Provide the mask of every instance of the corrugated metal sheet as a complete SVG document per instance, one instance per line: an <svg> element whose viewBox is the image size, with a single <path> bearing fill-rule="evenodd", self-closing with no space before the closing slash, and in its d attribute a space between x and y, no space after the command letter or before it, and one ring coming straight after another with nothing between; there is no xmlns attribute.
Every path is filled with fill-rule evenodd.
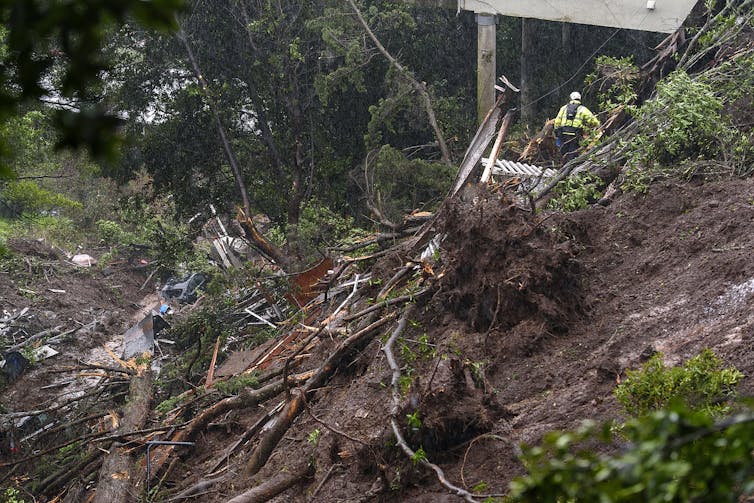
<svg viewBox="0 0 754 503"><path fill-rule="evenodd" d="M493 175L499 175L517 176L538 178L541 174L543 178L549 178L554 176L557 172L550 168L545 168L543 174L543 168L525 163L518 162L502 159L498 159L493 168ZM482 158L482 163L486 165L488 158Z"/></svg>

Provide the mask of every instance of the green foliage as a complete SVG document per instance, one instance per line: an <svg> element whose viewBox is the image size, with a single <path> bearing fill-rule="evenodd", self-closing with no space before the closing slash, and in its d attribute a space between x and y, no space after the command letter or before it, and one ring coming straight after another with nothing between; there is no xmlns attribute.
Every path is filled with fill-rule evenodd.
<svg viewBox="0 0 754 503"><path fill-rule="evenodd" d="M365 231L354 226L354 221L352 217L340 215L315 200L311 200L303 207L298 224L288 226L288 246L297 255L303 258L308 262L318 259L327 248L340 244L345 244L356 241L365 235Z"/></svg>
<svg viewBox="0 0 754 503"><path fill-rule="evenodd" d="M417 430L421 428L422 422L419 415L419 411L417 410L410 414L406 414L407 424L409 428Z"/></svg>
<svg viewBox="0 0 754 503"><path fill-rule="evenodd" d="M16 488L8 487L0 496L0 503L23 503L26 501L20 497L20 493Z"/></svg>
<svg viewBox="0 0 754 503"><path fill-rule="evenodd" d="M483 481L480 481L472 487L472 491L475 493L482 493L487 491L489 487L487 483Z"/></svg>
<svg viewBox="0 0 754 503"><path fill-rule="evenodd" d="M418 448L414 453L412 457L411 457L413 464L416 464L422 462L427 461L427 458L426 453L422 446Z"/></svg>
<svg viewBox="0 0 754 503"><path fill-rule="evenodd" d="M101 49L110 30L132 19L146 26L163 29L173 28L175 21L174 14L183 4L183 0L158 0L147 2L132 0L113 2L109 0L73 0L65 2L4 2L0 7L0 19L4 28L0 34L3 40L2 61L0 76L0 122L6 121L16 113L19 105L29 100L36 100L50 92L42 86L44 82L54 82L60 95L65 98L86 98L94 87L101 86L103 72L109 65L102 55ZM122 121L106 112L105 107L85 106L77 112L62 108L55 112L55 124L60 133L59 144L74 147L87 146L94 155L101 156L112 155L118 143L116 129ZM2 143L0 153L5 159L0 163L5 169L2 174L7 176L9 145Z"/></svg>
<svg viewBox="0 0 754 503"><path fill-rule="evenodd" d="M415 361L416 357L416 353L411 349L409 345L404 342L401 342L399 350L401 356L403 360L407 363L411 363Z"/></svg>
<svg viewBox="0 0 754 503"><path fill-rule="evenodd" d="M226 341L233 329L228 322L227 317L236 305L234 300L228 296L214 300L203 305L190 313L187 317L178 319L169 330L170 336L176 343L175 348L180 352L177 359L165 365L161 373L166 384L161 391L162 395L171 396L177 394L188 388L187 382L199 381L205 374L209 366L217 339L220 338L221 345ZM171 386L175 382L180 382L176 387Z"/></svg>
<svg viewBox="0 0 754 503"><path fill-rule="evenodd" d="M693 79L682 70L671 74L657 85L657 94L655 98L646 102L637 112L638 131L626 146L629 168L623 188L641 192L646 191L649 182L654 179L674 176L689 177L697 173L693 165L686 161L715 159L720 154L735 148L741 143L741 135L731 124L730 118L722 114L723 102L712 86L700 79Z"/></svg>
<svg viewBox="0 0 754 503"><path fill-rule="evenodd" d="M9 248L8 248L6 240L4 236L3 237L1 231L0 234L0 260L6 259L10 257L12 254Z"/></svg>
<svg viewBox="0 0 754 503"><path fill-rule="evenodd" d="M316 428L310 432L307 437L307 441L309 444L314 446L318 445L319 440L321 436L321 430L318 428Z"/></svg>
<svg viewBox="0 0 754 503"><path fill-rule="evenodd" d="M60 156L53 155L53 148L56 138L50 118L50 112L44 113L38 110L32 110L20 115L7 118L4 122L0 122L0 140L8 149L4 160L13 170L17 174L49 175L60 167Z"/></svg>
<svg viewBox="0 0 754 503"><path fill-rule="evenodd" d="M601 191L603 184L602 180L598 177L588 172L583 172L576 175L568 177L557 184L553 190L554 196L548 203L547 209L569 212L587 208L591 204L597 201L602 195Z"/></svg>
<svg viewBox="0 0 754 503"><path fill-rule="evenodd" d="M661 354L655 354L640 370L627 371L627 377L615 390L615 396L630 415L644 415L654 410L666 407L677 401L682 402L687 407L703 410L711 415L720 415L729 412L728 400L734 396L736 384L745 376L733 367L725 368L723 362L710 349L706 349L686 362L682 366L666 367Z"/></svg>
<svg viewBox="0 0 754 503"><path fill-rule="evenodd" d="M737 416L715 423L712 416L705 411L693 411L677 406L670 410L659 410L629 421L621 430L621 438L615 438L609 424L601 428L589 422L575 432L547 434L541 446L523 448L522 460L528 473L511 482L510 502L561 502L584 501L626 503L645 503L707 501L734 503L740 501L741 495L750 494L754 488L751 476L754 466L751 453L754 448L754 418L750 415ZM608 449L615 454L596 454Z"/></svg>
<svg viewBox="0 0 754 503"><path fill-rule="evenodd" d="M257 376L253 374L243 374L234 376L225 381L218 381L214 384L214 388L223 395L228 396L236 395L247 388L257 388L259 384Z"/></svg>
<svg viewBox="0 0 754 503"><path fill-rule="evenodd" d="M166 414L170 411L174 409L179 405L181 401L181 395L177 395L166 399L159 403L155 408L158 413L164 416Z"/></svg>
<svg viewBox="0 0 754 503"><path fill-rule="evenodd" d="M398 379L398 386L402 394L406 395L410 389L413 382L412 374L408 372L401 375Z"/></svg>
<svg viewBox="0 0 754 503"><path fill-rule="evenodd" d="M612 112L619 108L629 111L635 110L635 104L637 97L637 86L640 78L639 69L635 64L632 57L626 57L620 58L603 55L598 57L595 62L595 70L585 77L585 85L596 92L599 102L599 109L603 111Z"/></svg>
<svg viewBox="0 0 754 503"><path fill-rule="evenodd" d="M64 209L81 209L83 206L80 202L72 200L61 194L52 192L41 188L38 184L31 180L10 181L3 190L1 196L5 203L20 213L38 214L44 212L49 212Z"/></svg>
<svg viewBox="0 0 754 503"><path fill-rule="evenodd" d="M415 209L425 207L431 207L447 193L455 178L455 168L441 163L428 162L420 159L409 159L402 152L391 146L383 146L370 164L364 183L367 191L383 215L394 221L398 221L405 215Z"/></svg>
<svg viewBox="0 0 754 503"><path fill-rule="evenodd" d="M124 232L120 224L111 220L98 220L95 225L96 225L97 234L100 240L107 244L112 244L121 243L123 238Z"/></svg>

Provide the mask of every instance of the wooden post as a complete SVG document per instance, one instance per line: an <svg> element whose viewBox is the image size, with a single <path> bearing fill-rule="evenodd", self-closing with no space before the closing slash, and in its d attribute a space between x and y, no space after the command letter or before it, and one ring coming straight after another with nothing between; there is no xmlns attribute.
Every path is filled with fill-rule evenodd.
<svg viewBox="0 0 754 503"><path fill-rule="evenodd" d="M487 114L494 105L495 101L496 57L496 18L494 14L478 13L476 17L478 32L477 61L477 110L478 124L482 123Z"/></svg>

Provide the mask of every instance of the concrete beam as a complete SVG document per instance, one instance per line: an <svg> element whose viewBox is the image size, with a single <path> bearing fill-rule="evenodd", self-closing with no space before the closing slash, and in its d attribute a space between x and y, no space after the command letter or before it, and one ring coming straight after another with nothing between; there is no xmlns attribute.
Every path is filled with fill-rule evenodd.
<svg viewBox="0 0 754 503"><path fill-rule="evenodd" d="M672 33L679 28L696 4L696 0L525 0L458 0L457 4L461 9L481 13L489 13L507 16L529 18L648 31Z"/></svg>

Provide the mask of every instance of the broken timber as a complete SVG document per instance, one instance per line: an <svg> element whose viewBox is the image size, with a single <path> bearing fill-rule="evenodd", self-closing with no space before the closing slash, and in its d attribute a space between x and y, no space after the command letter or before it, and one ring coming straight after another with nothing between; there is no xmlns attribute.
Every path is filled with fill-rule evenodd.
<svg viewBox="0 0 754 503"><path fill-rule="evenodd" d="M141 484L143 474L136 472L134 460L122 447L120 443L116 441L110 447L99 473L99 480L94 498L94 503L124 503L130 500L130 492ZM131 379L129 399L124 414L116 431L120 433L128 433L141 429L145 424L150 411L150 403L152 395L152 375L148 366Z"/></svg>

